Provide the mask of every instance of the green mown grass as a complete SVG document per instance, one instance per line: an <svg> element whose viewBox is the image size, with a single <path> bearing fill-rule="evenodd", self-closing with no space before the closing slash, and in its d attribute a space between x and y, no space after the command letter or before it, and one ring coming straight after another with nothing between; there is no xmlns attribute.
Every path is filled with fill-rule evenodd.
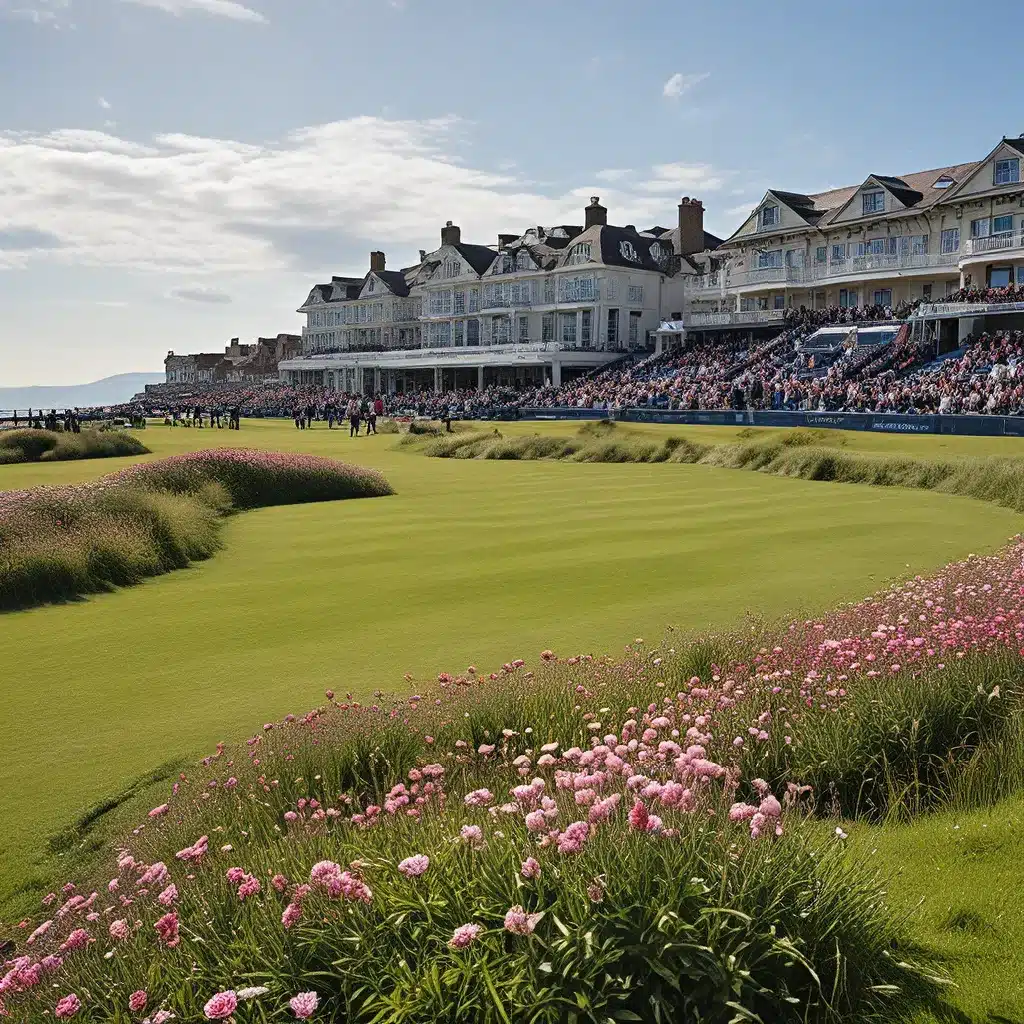
<svg viewBox="0 0 1024 1024"><path fill-rule="evenodd" d="M383 502L261 509L227 523L224 550L212 561L131 589L64 607L38 609L0 617L0 729L11 739L0 797L0 900L54 865L43 856L47 837L162 763L204 752L217 740L237 739L260 721L312 706L325 684L366 695L375 688L400 689L406 670L423 678L473 662L484 668L543 649L613 651L637 635L657 636L670 624L686 632L736 625L746 615L772 619L861 597L892 577L927 570L967 553L994 548L1021 527L1018 514L982 502L926 492L790 480L705 466L433 460L397 448L395 437L350 439L340 431L297 432L291 424L246 422L237 432L152 428L145 433L154 458L202 447L238 445L330 455L383 470L398 495ZM825 440L846 450L944 459L1015 454L1024 448L1014 439L944 438L835 433ZM110 469L111 462L2 466L0 489L90 479ZM658 443L678 435L706 444L751 440L732 428L627 427L623 432ZM567 434L567 424L499 424L506 436ZM878 848L913 839L931 820L880 833ZM64 831L54 848L66 855L76 840Z"/></svg>
<svg viewBox="0 0 1024 1024"><path fill-rule="evenodd" d="M1024 1019L1024 917L1021 894L1024 889L1024 866L1020 854L1020 835L1024 825L1024 798L1017 796L988 809L965 812L947 812L922 818L910 825L882 827L847 826L854 849L865 853L890 880L891 902L911 920L916 939L943 958L945 971L955 982L948 999L965 1016L943 1019L943 1024L968 1020L972 1024L1020 1024ZM934 1018L924 1014L915 1024L932 1024Z"/></svg>

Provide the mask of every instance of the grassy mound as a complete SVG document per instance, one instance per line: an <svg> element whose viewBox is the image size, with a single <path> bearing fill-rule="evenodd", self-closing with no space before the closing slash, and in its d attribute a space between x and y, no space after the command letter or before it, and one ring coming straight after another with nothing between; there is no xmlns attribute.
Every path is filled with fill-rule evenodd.
<svg viewBox="0 0 1024 1024"><path fill-rule="evenodd" d="M572 438L544 434L504 437L499 431L404 437L400 444L429 457L522 460L558 460L595 463L687 463L756 471L807 480L931 490L988 501L1024 512L1024 458L997 456L942 460L877 455L867 452L843 451L846 441L842 436L832 439L825 430L799 429L783 433L749 430L750 439L734 444L707 444L675 436L659 441L618 431L615 423L601 421L584 424Z"/></svg>
<svg viewBox="0 0 1024 1024"><path fill-rule="evenodd" d="M206 451L133 466L89 484L0 493L0 610L23 608L130 585L211 556L220 546L220 522L229 511L277 505L385 495L393 492L381 474L319 457L286 455L240 449Z"/></svg>
<svg viewBox="0 0 1024 1024"><path fill-rule="evenodd" d="M59 432L31 429L0 432L0 465L30 462L57 461L98 458L132 456L149 454L150 450L132 434L124 431L87 429L79 433Z"/></svg>

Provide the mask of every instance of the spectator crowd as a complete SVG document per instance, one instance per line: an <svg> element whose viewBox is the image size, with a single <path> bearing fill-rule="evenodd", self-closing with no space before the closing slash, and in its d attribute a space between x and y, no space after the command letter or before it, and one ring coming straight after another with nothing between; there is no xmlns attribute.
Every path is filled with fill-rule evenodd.
<svg viewBox="0 0 1024 1024"><path fill-rule="evenodd" d="M555 385L517 389L501 385L441 392L355 396L316 386L299 386L276 381L195 385L159 385L117 410L123 415L165 415L169 421L237 426L239 416L293 418L298 428L324 420L331 426L351 420L354 409L367 424L368 415L480 419L516 415L521 408L619 409L638 406L674 410L755 409L922 413L1021 413L1024 409L1024 341L1019 331L969 338L959 350L937 360L934 343L915 343L904 320L915 306L787 310L784 331L769 340L751 342L749 334L707 333L681 350L639 360L631 355L604 369ZM1024 290L963 289L949 301L1024 301ZM854 324L891 324L893 329L873 345L853 336ZM851 325L851 332L832 332L823 340L810 338L823 327Z"/></svg>

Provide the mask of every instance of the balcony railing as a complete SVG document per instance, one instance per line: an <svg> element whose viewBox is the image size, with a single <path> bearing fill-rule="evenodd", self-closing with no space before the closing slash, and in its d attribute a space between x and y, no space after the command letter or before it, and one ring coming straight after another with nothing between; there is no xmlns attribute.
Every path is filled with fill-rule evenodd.
<svg viewBox="0 0 1024 1024"><path fill-rule="evenodd" d="M770 285L786 287L817 284L867 274L899 273L912 270L927 270L945 268L955 268L960 258L960 253L899 253L895 254L868 254L851 257L843 261L815 262L805 266L760 267L730 273L723 271L687 280L687 291L694 296L709 296Z"/></svg>
<svg viewBox="0 0 1024 1024"><path fill-rule="evenodd" d="M963 243L963 256L973 256L1014 249L1024 249L1024 233L1010 233L992 235L985 237L968 239Z"/></svg>
<svg viewBox="0 0 1024 1024"><path fill-rule="evenodd" d="M834 261L828 264L813 264L813 280L820 281L840 278L867 273L950 267L955 267L959 258L957 253L901 253L897 254L871 254L852 257L842 262Z"/></svg>
<svg viewBox="0 0 1024 1024"><path fill-rule="evenodd" d="M786 310L770 310L760 310L716 313L690 313L684 315L684 322L688 328L695 329L724 326L754 326L762 324L773 324L783 322Z"/></svg>

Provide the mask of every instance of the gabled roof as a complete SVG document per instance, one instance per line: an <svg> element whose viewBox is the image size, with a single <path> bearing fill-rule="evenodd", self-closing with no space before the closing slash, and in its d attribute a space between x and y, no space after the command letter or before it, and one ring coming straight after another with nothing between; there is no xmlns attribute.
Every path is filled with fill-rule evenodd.
<svg viewBox="0 0 1024 1024"><path fill-rule="evenodd" d="M391 293L399 297L407 297L409 293L409 285L404 271L392 271L385 270L372 272L374 276L380 280Z"/></svg>
<svg viewBox="0 0 1024 1024"><path fill-rule="evenodd" d="M497 254L495 250L487 246L461 243L451 244L453 248L466 260L478 275L482 275L488 270Z"/></svg>
<svg viewBox="0 0 1024 1024"><path fill-rule="evenodd" d="M970 170L961 177L957 177L955 185L947 189L938 191L946 193L943 197L946 201L952 201L952 197L961 191L976 170L978 170L994 157L1004 145L1009 147L1016 152L1024 155L1024 137L1008 138L1004 137L982 160L970 166ZM1005 186L993 186L997 189Z"/></svg>

